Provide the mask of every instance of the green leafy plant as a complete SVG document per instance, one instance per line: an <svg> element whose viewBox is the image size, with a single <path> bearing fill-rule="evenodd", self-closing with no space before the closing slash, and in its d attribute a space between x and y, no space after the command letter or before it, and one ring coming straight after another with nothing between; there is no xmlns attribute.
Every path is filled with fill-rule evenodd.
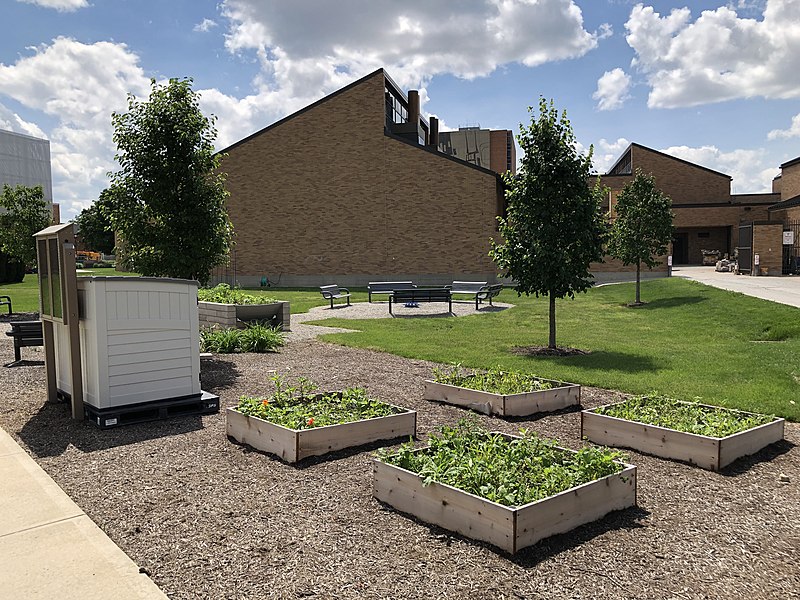
<svg viewBox="0 0 800 600"><path fill-rule="evenodd" d="M522 430L520 438L510 438L498 433L490 433L474 419L461 419L455 427L443 426L439 433L431 434L427 448L415 449L411 442L402 445L399 450L381 450L376 455L379 460L408 470L419 475L425 485L435 482L443 483L507 506L515 507L546 498L577 486L621 471L624 466L618 461L625 457L620 451L588 446L575 453L558 448L553 441L540 438L535 433Z"/></svg>
<svg viewBox="0 0 800 600"><path fill-rule="evenodd" d="M609 238L608 251L610 255L621 260L624 265L636 264L635 305L641 304L640 287L640 275L642 263L651 269L659 264L657 257L665 254L673 235L673 214L671 210L671 200L657 186L654 177L637 169L634 177L619 193L616 204L611 215L613 219Z"/></svg>
<svg viewBox="0 0 800 600"><path fill-rule="evenodd" d="M52 210L44 198L42 186L27 187L22 185L13 187L3 184L0 200L0 245L0 251L8 256L12 261L20 263L27 268L33 267L37 262L36 243L33 234L49 226L52 222Z"/></svg>
<svg viewBox="0 0 800 600"><path fill-rule="evenodd" d="M198 291L198 300L202 301L229 304L245 305L258 304L268 304L278 302L276 299L261 295L249 294L238 288L232 288L227 284L221 283L212 288L200 288Z"/></svg>
<svg viewBox="0 0 800 600"><path fill-rule="evenodd" d="M370 397L364 388L348 388L340 392L328 392L312 395L317 386L309 379L299 378L296 386L289 386L281 375L276 375L270 378L275 386L275 392L267 397L241 396L236 410L244 414L262 419L294 430L305 429L352 422L400 413L403 410Z"/></svg>
<svg viewBox="0 0 800 600"><path fill-rule="evenodd" d="M771 415L760 415L701 405L694 402L687 402L656 394L633 397L621 403L595 409L600 414L667 428L683 432L718 438L724 437L772 422L776 418Z"/></svg>
<svg viewBox="0 0 800 600"><path fill-rule="evenodd" d="M479 372L472 374L462 374L459 364L447 369L437 367L433 369L434 381L441 383L477 390L506 395L553 389L553 384L531 375L517 372L504 371L496 367L484 372Z"/></svg>
<svg viewBox="0 0 800 600"><path fill-rule="evenodd" d="M249 323L245 329L232 328L218 329L213 328L200 331L200 343L201 351L225 354L243 352L261 353L275 351L285 343L283 331L260 323Z"/></svg>
<svg viewBox="0 0 800 600"><path fill-rule="evenodd" d="M517 139L524 155L517 175L505 174L507 214L498 218L501 243L493 242L490 255L505 276L515 279L517 295L549 296L549 348L556 348L556 298L573 297L591 288L593 281L589 268L591 263L602 261L602 244L605 227L600 210L600 201L603 193L598 181L594 187L590 185L592 148L585 156L580 152L572 127L564 111L560 116L554 104L540 97L538 119L530 106L531 120L529 127L521 126Z"/></svg>
<svg viewBox="0 0 800 600"><path fill-rule="evenodd" d="M119 235L118 253L128 269L149 276L163 276L197 280L206 284L212 268L226 262L232 242L233 230L226 207L225 175L220 169L221 156L214 149L215 117L207 118L200 109L198 94L192 90L192 80L173 78L163 85L152 78L149 98L142 102L129 93L127 112L113 113L112 118L119 170L112 173L108 197L110 209L107 215L113 228Z"/></svg>

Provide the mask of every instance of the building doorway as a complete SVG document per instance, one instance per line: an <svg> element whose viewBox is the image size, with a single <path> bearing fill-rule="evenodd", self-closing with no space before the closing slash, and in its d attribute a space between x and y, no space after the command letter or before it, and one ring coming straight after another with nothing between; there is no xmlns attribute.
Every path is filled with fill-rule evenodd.
<svg viewBox="0 0 800 600"><path fill-rule="evenodd" d="M672 241L673 249L673 264L678 265L683 265L688 264L689 260L688 258L689 254L689 242L688 238L689 234L686 232L676 232Z"/></svg>

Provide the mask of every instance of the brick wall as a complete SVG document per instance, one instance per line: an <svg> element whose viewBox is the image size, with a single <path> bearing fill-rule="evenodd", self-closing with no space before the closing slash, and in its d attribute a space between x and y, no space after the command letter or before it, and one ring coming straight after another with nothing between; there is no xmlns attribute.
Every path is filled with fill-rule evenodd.
<svg viewBox="0 0 800 600"><path fill-rule="evenodd" d="M682 203L728 202L730 198L730 185L731 179L727 175L719 174L637 145L632 145L633 170L640 169L645 173L652 173L655 177L659 188L677 204Z"/></svg>
<svg viewBox="0 0 800 600"><path fill-rule="evenodd" d="M800 163L799 163L782 168L781 172L780 185L781 200L786 200L800 195Z"/></svg>
<svg viewBox="0 0 800 600"><path fill-rule="evenodd" d="M783 223L776 223L774 224L755 224L753 228L753 255L758 254L759 256L761 269L768 268L768 275L780 275L782 263L782 241Z"/></svg>
<svg viewBox="0 0 800 600"><path fill-rule="evenodd" d="M507 131L503 130L497 131L490 131L490 164L489 168L501 174L505 173L508 165L507 148Z"/></svg>
<svg viewBox="0 0 800 600"><path fill-rule="evenodd" d="M384 75L379 71L363 81L229 149L221 168L228 173L229 211L236 233L236 266L238 283L256 286L264 274L280 285L318 285L335 282L344 285L361 285L370 280L389 278L442 283L454 277L494 280L496 269L488 258L489 238L495 234L495 216L498 204L497 177L384 135Z"/></svg>

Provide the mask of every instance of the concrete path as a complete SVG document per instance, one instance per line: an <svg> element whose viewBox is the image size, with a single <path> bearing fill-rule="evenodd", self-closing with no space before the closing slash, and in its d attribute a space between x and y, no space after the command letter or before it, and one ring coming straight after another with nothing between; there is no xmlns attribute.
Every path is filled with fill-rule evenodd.
<svg viewBox="0 0 800 600"><path fill-rule="evenodd" d="M136 564L94 523L5 431L0 428L0 598L27 600L151 600L166 600L167 596L145 575L140 573Z"/></svg>
<svg viewBox="0 0 800 600"><path fill-rule="evenodd" d="M793 306L800 307L800 276L762 276L736 275L732 273L716 272L713 267L681 266L673 269L673 276L682 277L719 288L737 292L759 298Z"/></svg>

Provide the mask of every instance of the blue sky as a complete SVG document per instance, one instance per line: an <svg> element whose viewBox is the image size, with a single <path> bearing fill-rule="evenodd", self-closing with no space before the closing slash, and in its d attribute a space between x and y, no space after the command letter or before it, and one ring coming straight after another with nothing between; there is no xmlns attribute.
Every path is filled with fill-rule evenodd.
<svg viewBox="0 0 800 600"><path fill-rule="evenodd" d="M90 204L107 184L106 172L114 169L111 112L126 108L126 93L146 98L150 78L193 77L204 112L217 115L218 147L224 147L381 66L404 88L421 89L424 113L438 116L449 129L465 125L514 129L530 120L526 109L542 95L566 110L583 149L594 146L596 168L603 173L632 141L732 175L735 193L767 192L780 164L800 155L800 10L800 0L727 0L679 2L612 0L337 0L2 0L4 33L0 38L0 128L51 139L55 202L60 202L66 220Z"/></svg>

